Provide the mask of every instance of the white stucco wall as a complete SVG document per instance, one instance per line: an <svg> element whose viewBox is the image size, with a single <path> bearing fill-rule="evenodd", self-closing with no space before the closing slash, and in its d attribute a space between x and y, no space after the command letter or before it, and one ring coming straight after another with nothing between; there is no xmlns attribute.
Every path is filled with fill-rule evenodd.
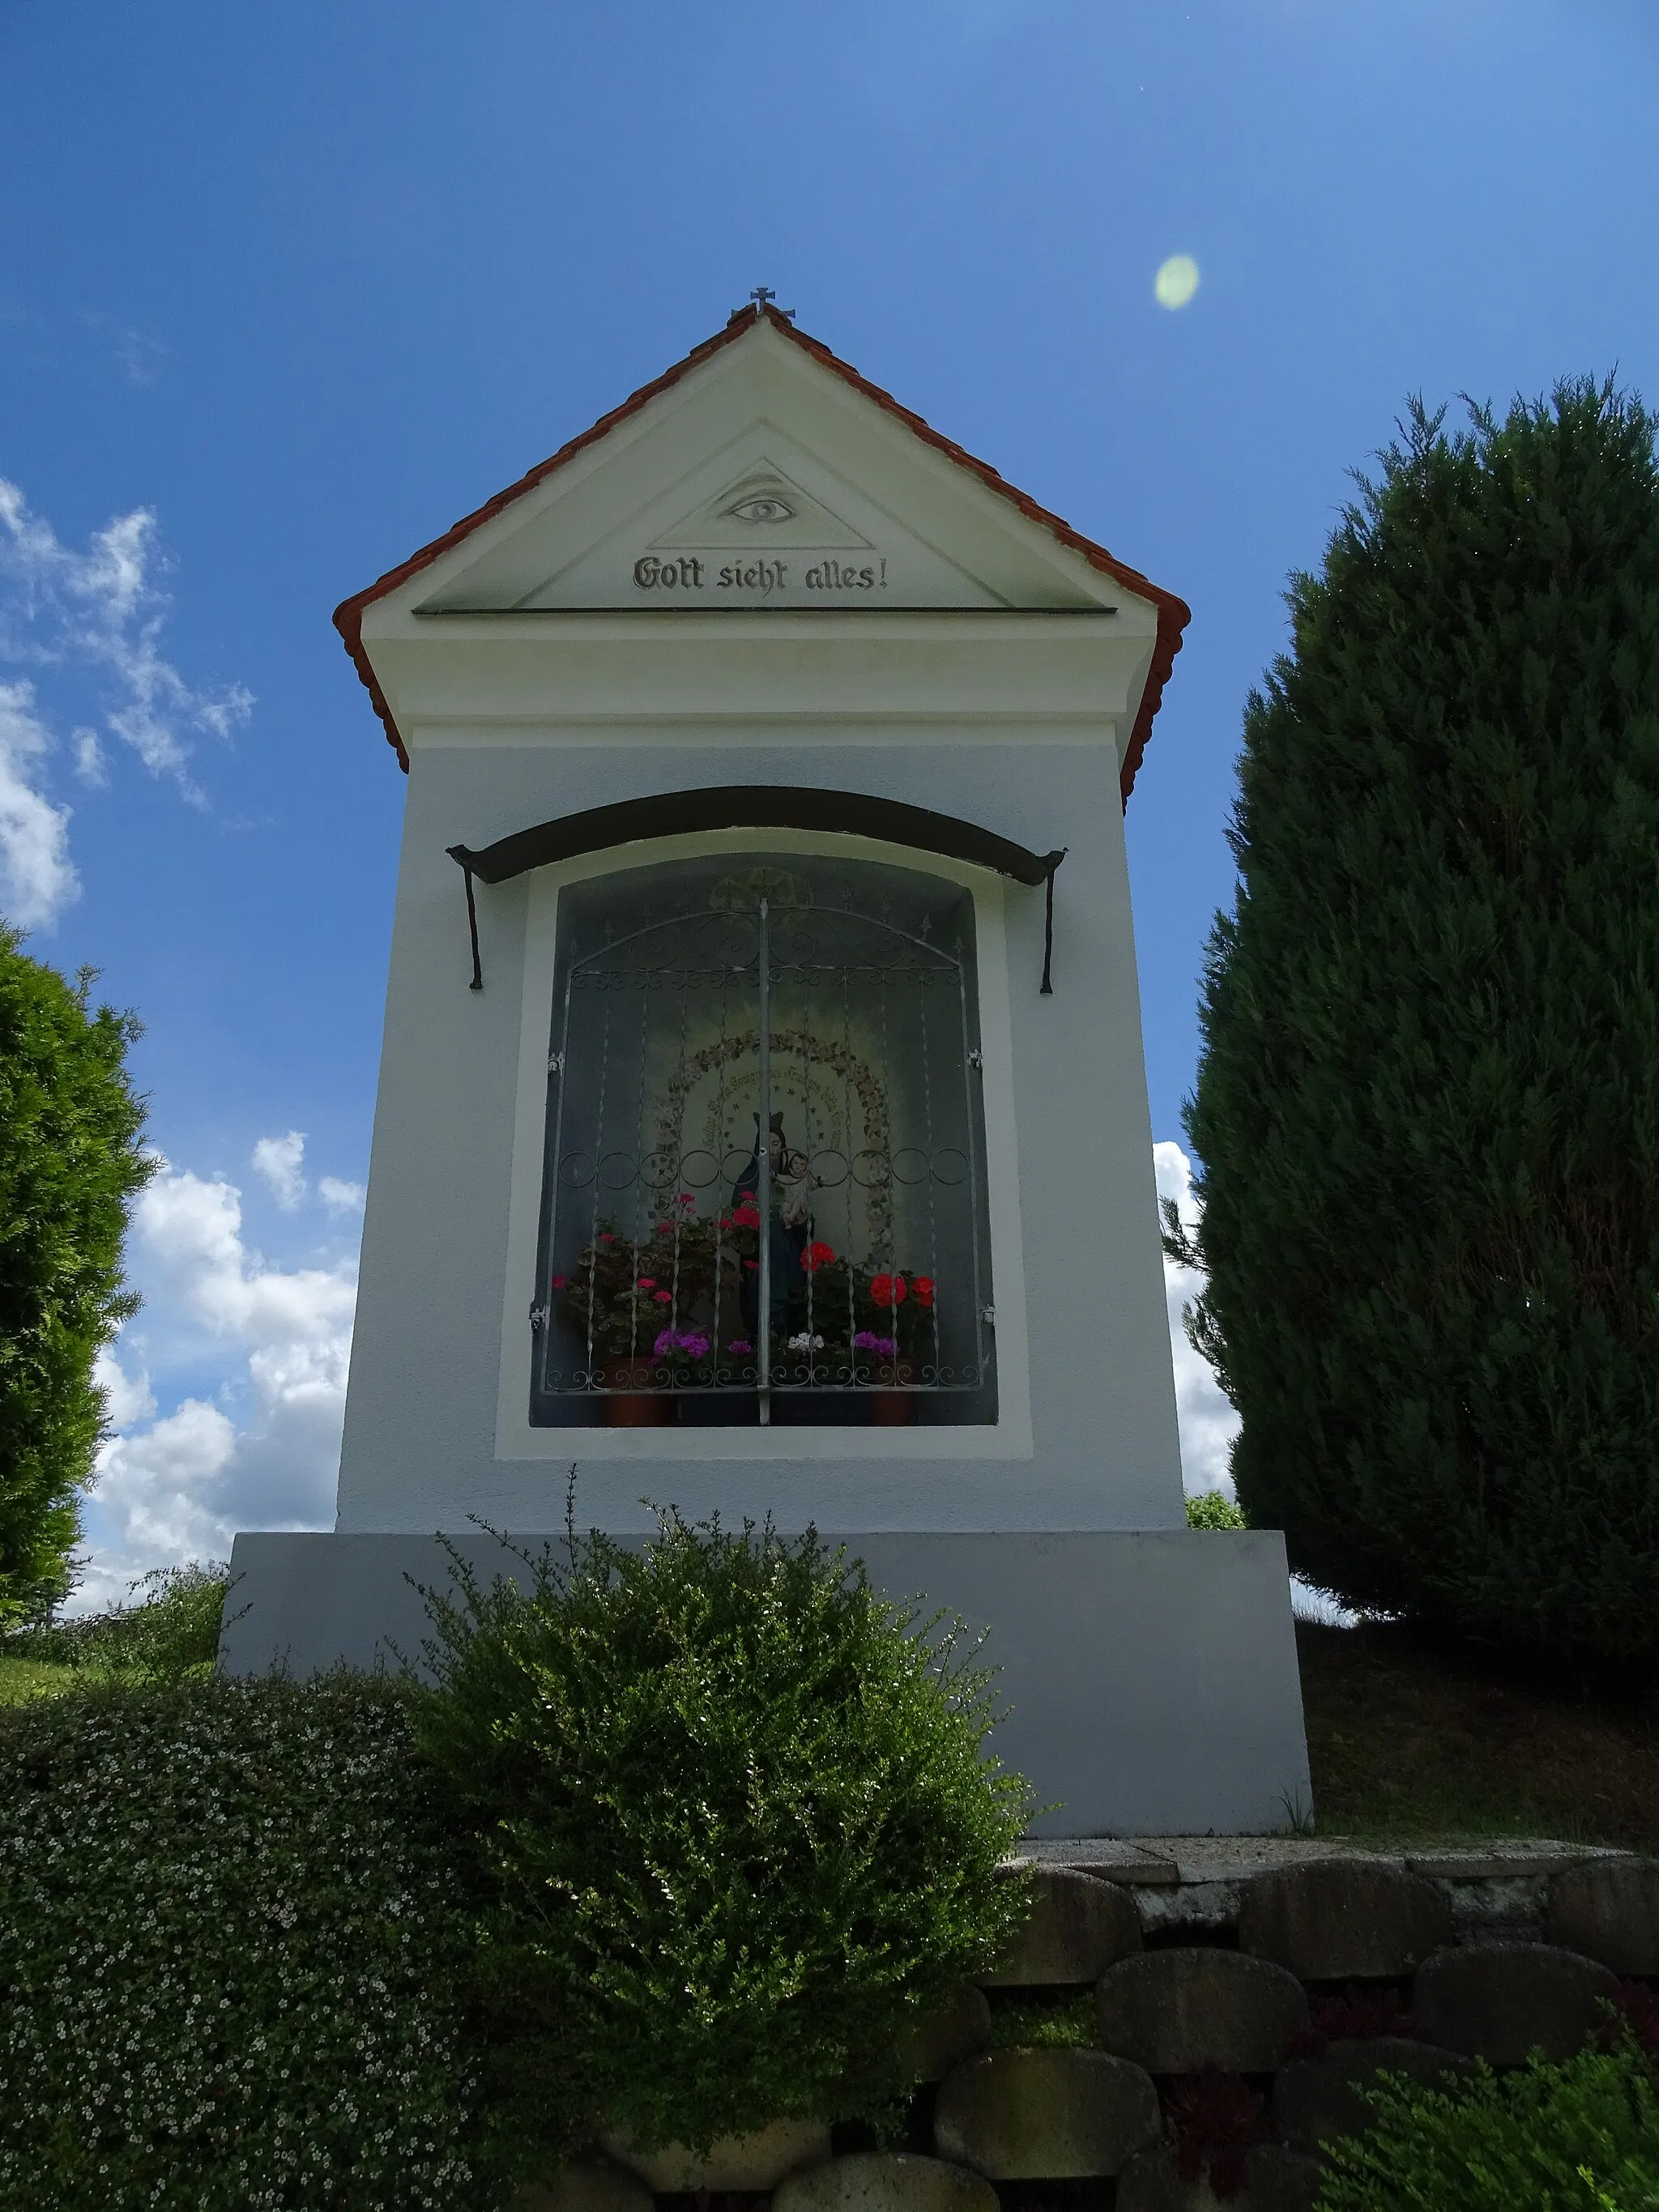
<svg viewBox="0 0 1659 2212"><path fill-rule="evenodd" d="M1282 1830L1312 1808L1283 1540L1276 1532L1188 1532L863 1533L848 1538L876 1589L898 1602L949 1607L985 1643L1002 1710L990 1746L1009 1767L1026 1776L1041 1806L1031 1832L1051 1837L1267 1832ZM333 1666L419 1665L431 1627L420 1590L453 1588L453 1559L431 1535L269 1533L238 1536L231 1565L237 1581L221 1642L221 1665L232 1674L261 1674L274 1664L301 1678ZM541 1548L536 1533L507 1532L516 1553L472 1530L447 1540L480 1581L529 1580L521 1555Z"/></svg>
<svg viewBox="0 0 1659 2212"><path fill-rule="evenodd" d="M757 726L758 718L666 726L459 726L453 712L414 736L339 1497L342 1531L460 1529L471 1515L519 1530L558 1526L570 1461L580 1462L580 1519L620 1532L646 1528L645 1496L703 1513L868 1532L1180 1528L1184 1522L1114 728L1097 721L981 720L952 744L948 723ZM446 847L478 847L549 817L668 789L753 782L826 786L889 797L973 821L1038 851L1070 847L1056 881L1054 996L1040 997L1043 893L952 868L978 896L1001 1419L985 1429L531 1431L513 1414L526 1343L538 1176L524 1172L525 1117L545 1078L545 1018L526 1020L526 954L544 959L548 890L535 876L478 892L485 990L470 993L463 884ZM725 836L726 849L789 850L786 834ZM630 867L665 855L646 844L611 856ZM860 848L913 866L901 848Z"/></svg>

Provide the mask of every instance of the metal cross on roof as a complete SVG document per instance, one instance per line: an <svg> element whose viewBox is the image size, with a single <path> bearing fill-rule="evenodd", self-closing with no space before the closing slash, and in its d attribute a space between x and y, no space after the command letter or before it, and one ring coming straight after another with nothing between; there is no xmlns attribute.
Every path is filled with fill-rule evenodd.
<svg viewBox="0 0 1659 2212"><path fill-rule="evenodd" d="M770 307L785 319L793 322L796 311L775 308L776 294L772 288L762 286L753 289L749 296L750 301L763 312Z"/></svg>

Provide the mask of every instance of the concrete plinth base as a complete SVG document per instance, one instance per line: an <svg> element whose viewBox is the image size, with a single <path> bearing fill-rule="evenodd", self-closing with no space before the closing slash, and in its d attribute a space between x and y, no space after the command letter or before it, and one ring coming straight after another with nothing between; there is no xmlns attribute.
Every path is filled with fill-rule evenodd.
<svg viewBox="0 0 1659 2212"><path fill-rule="evenodd" d="M873 1584L890 1595L949 1607L990 1634L985 1659L1000 1667L1000 1692L1010 1709L993 1739L1000 1756L1030 1778L1038 1802L1055 1807L1033 1822L1033 1833L1053 1837L1268 1833L1285 1829L1312 1807L1284 1543L1274 1531L1041 1532L1037 1533L876 1533L830 1536L865 1562ZM428 1626L416 1583L447 1587L450 1560L436 1538L410 1534L258 1533L237 1536L220 1662L230 1674L259 1674L276 1665L304 1676L334 1665L419 1664ZM486 1582L502 1573L528 1579L520 1560L492 1539L474 1530L448 1539ZM509 1540L531 1553L554 1539L538 1534Z"/></svg>

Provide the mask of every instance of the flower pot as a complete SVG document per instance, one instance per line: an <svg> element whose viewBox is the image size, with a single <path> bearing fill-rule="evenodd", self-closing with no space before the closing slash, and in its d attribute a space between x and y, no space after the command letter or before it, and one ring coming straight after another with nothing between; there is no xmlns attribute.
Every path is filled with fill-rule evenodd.
<svg viewBox="0 0 1659 2212"><path fill-rule="evenodd" d="M673 1418L672 1393L662 1389L631 1389L628 1386L650 1381L655 1370L650 1359L622 1358L608 1361L602 1370L606 1395L601 1398L606 1425L617 1426L651 1426L672 1425Z"/></svg>
<svg viewBox="0 0 1659 2212"><path fill-rule="evenodd" d="M913 1393L903 1389L875 1389L867 1395L868 1419L872 1425L913 1425L915 1416L915 1400Z"/></svg>

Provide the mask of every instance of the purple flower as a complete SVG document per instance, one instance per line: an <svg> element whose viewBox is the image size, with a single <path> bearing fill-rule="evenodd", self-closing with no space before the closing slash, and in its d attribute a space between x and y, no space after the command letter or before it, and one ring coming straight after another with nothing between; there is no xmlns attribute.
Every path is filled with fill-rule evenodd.
<svg viewBox="0 0 1659 2212"><path fill-rule="evenodd" d="M872 1352L882 1357L891 1357L896 1350L896 1341L893 1338L878 1336L870 1331L860 1331L855 1334L854 1339L854 1346L859 1349Z"/></svg>
<svg viewBox="0 0 1659 2212"><path fill-rule="evenodd" d="M707 1356L710 1349L710 1340L702 1333L678 1331L671 1328L660 1332L654 1341L653 1352L657 1359L665 1358L678 1351L696 1360Z"/></svg>
<svg viewBox="0 0 1659 2212"><path fill-rule="evenodd" d="M727 1348L730 1354L737 1356L749 1356L752 1354L753 1346L748 1340L738 1339L730 1342Z"/></svg>

